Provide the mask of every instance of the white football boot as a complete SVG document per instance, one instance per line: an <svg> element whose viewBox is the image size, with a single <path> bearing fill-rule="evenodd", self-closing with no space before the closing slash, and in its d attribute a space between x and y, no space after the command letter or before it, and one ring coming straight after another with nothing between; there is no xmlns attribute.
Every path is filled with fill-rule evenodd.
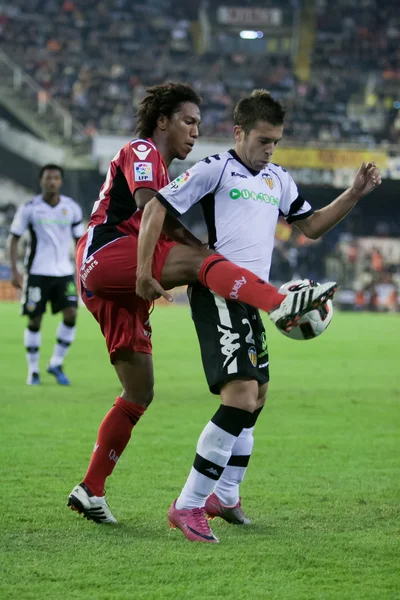
<svg viewBox="0 0 400 600"><path fill-rule="evenodd" d="M288 293L286 297L277 309L270 311L269 315L271 319L278 328L288 331L291 327L295 326L302 315L324 304L327 300L332 299L338 287L336 282L329 282L324 284Z"/></svg>
<svg viewBox="0 0 400 600"><path fill-rule="evenodd" d="M117 524L117 521L112 514L104 496L98 497L93 495L84 483L80 483L73 489L68 498L68 506L73 510L84 516L84 517L97 523L110 523Z"/></svg>

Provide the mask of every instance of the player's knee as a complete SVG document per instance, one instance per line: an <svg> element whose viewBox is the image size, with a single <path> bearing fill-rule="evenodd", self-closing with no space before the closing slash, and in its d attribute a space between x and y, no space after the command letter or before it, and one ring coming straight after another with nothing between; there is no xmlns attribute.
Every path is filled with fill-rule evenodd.
<svg viewBox="0 0 400 600"><path fill-rule="evenodd" d="M266 384L260 385L259 388L258 393L256 410L264 406L264 405L266 401L268 386L267 382Z"/></svg>
<svg viewBox="0 0 400 600"><path fill-rule="evenodd" d="M73 328L76 324L76 317L64 317L63 321L64 325L70 328Z"/></svg>
<svg viewBox="0 0 400 600"><path fill-rule="evenodd" d="M154 397L154 388L149 388L145 390L130 389L124 388L122 395L123 399L129 401L133 403L147 408L151 403Z"/></svg>
<svg viewBox="0 0 400 600"><path fill-rule="evenodd" d="M63 321L66 326L71 328L75 326L76 324L76 319L77 313L76 308L71 307L63 311Z"/></svg>
<svg viewBox="0 0 400 600"><path fill-rule="evenodd" d="M28 328L31 332L35 333L40 331L41 319L40 317L36 318L31 318L28 323Z"/></svg>
<svg viewBox="0 0 400 600"><path fill-rule="evenodd" d="M221 398L223 404L235 407L252 413L258 408L258 385L256 381L236 380L238 381L228 382L221 390Z"/></svg>

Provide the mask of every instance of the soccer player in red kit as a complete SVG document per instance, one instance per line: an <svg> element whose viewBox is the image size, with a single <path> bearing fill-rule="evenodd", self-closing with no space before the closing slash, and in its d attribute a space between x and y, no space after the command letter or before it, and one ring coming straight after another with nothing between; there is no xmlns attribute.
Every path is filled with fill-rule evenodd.
<svg viewBox="0 0 400 600"><path fill-rule="evenodd" d="M137 112L137 137L123 147L112 160L98 199L94 205L87 233L80 240L77 247L77 269L83 301L98 322L106 341L111 361L124 389L101 423L89 467L83 481L73 488L67 504L89 519L101 523L117 523L104 497L104 485L129 441L133 429L153 399L154 378L152 360L151 331L149 315L153 298L143 299L136 295L137 248L142 209L169 180L167 168L174 158L185 159L190 152L198 136L200 99L193 89L185 84L168 83L149 88ZM207 249L173 217L169 217L164 226L164 234L158 239L152 263L151 287L156 298L158 286L161 294L169 298L165 291L178 285L191 283L199 279L203 285L225 298L235 298L278 316L274 320L289 327L301 314L323 301L324 297L320 290L301 302L302 309L292 310L301 303L280 294L275 288L244 268L235 265L213 251Z"/></svg>

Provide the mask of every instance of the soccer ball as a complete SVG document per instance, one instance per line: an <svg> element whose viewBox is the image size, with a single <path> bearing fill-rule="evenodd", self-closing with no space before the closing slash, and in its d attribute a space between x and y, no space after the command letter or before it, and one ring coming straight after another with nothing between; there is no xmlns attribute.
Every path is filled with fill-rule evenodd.
<svg viewBox="0 0 400 600"><path fill-rule="evenodd" d="M329 299L326 303L317 309L309 311L301 317L297 326L293 328L288 332L278 328L280 332L292 339L299 340L308 340L319 336L326 330L332 320L333 312L333 308L332 301ZM318 285L318 283L309 279L293 280L281 286L278 292L285 294Z"/></svg>

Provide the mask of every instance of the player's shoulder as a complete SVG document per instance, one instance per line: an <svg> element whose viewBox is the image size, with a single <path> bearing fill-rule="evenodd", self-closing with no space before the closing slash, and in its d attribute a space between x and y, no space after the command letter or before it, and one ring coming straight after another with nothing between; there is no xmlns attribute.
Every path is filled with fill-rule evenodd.
<svg viewBox="0 0 400 600"><path fill-rule="evenodd" d="M42 198L41 194L39 194L34 196L29 200L21 205L21 209L29 211L30 210L34 207L40 204L42 200Z"/></svg>
<svg viewBox="0 0 400 600"><path fill-rule="evenodd" d="M61 194L60 197L60 199L64 204L73 206L75 207L80 205L72 198L68 196Z"/></svg>
<svg viewBox="0 0 400 600"><path fill-rule="evenodd" d="M217 167L223 167L228 160L233 160L233 156L228 151L224 152L223 152L207 156L200 161L200 163Z"/></svg>
<svg viewBox="0 0 400 600"><path fill-rule="evenodd" d="M205 176L219 179L225 169L227 162L234 158L227 152L220 153L207 156L200 160L195 166L197 173L204 173Z"/></svg>
<svg viewBox="0 0 400 600"><path fill-rule="evenodd" d="M159 155L159 151L153 141L148 139L142 138L134 138L129 142L125 145L123 149L125 153L131 153L136 160L143 161L149 160L153 158L157 155Z"/></svg>
<svg viewBox="0 0 400 600"><path fill-rule="evenodd" d="M269 163L268 166L269 170L279 176L288 176L288 171L283 167L282 166L275 163Z"/></svg>

